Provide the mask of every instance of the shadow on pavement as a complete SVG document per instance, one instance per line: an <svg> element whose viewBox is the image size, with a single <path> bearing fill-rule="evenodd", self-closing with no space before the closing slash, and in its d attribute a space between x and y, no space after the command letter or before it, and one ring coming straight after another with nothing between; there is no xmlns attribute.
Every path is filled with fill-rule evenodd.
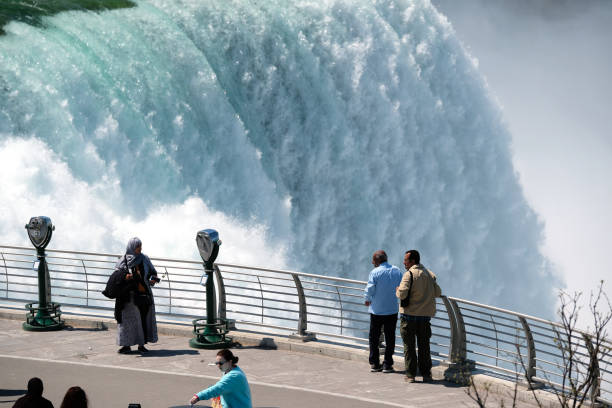
<svg viewBox="0 0 612 408"><path fill-rule="evenodd" d="M15 396L25 395L27 391L28 390L18 390L4 389L0 389L0 397Z"/></svg>
<svg viewBox="0 0 612 408"><path fill-rule="evenodd" d="M175 350L165 350L167 349L154 350L150 349L148 352L140 354L140 357L146 358L149 357L170 357L184 355L198 355L199 353L198 351L193 349ZM133 352L133 354L137 354L137 352Z"/></svg>
<svg viewBox="0 0 612 408"><path fill-rule="evenodd" d="M69 331L76 331L89 332L93 332L108 331L108 327L105 326L92 328L76 328L72 326L66 326L65 325L64 330Z"/></svg>

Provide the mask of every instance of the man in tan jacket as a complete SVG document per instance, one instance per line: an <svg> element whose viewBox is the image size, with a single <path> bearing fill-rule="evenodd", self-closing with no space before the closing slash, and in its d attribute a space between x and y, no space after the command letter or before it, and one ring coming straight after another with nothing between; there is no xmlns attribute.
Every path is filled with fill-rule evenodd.
<svg viewBox="0 0 612 408"><path fill-rule="evenodd" d="M435 298L441 296L441 290L436 281L436 276L420 263L420 253L416 250L410 250L405 253L404 264L406 271L399 286L396 290L396 295L400 300L400 331L404 344L404 352L406 371L406 380L414 383L418 364L419 370L423 378L423 382L432 382L431 369L432 365L430 351L430 344L431 330L430 319L436 314L436 307ZM415 336L418 349L418 361L415 349Z"/></svg>

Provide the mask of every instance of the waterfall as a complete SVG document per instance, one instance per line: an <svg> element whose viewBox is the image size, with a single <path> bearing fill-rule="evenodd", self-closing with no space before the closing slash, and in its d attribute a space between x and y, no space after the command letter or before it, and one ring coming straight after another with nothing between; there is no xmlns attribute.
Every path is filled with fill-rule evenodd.
<svg viewBox="0 0 612 408"><path fill-rule="evenodd" d="M550 316L558 280L540 251L543 225L526 201L512 163L510 134L476 64L456 37L451 24L426 0L229 1L171 0L141 0L133 7L103 12L69 11L44 18L41 27L14 21L6 25L0 40L0 224L3 241L27 243L22 225L33 215L49 215L58 227L50 247L120 252L132 234L144 240L144 251L159 256L196 257L194 234L200 228L218 228L223 241L219 261L291 268L307 272L366 279L373 250L385 248L392 263L400 265L405 250L417 248L424 264L437 274L443 293Z"/></svg>

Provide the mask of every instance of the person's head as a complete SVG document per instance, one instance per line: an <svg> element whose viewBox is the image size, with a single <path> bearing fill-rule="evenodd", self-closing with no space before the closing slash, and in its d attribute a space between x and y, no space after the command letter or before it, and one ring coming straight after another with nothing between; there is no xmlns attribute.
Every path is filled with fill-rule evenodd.
<svg viewBox="0 0 612 408"><path fill-rule="evenodd" d="M372 257L372 264L376 267L385 262L387 262L387 255L385 251L383 250L379 250L375 251Z"/></svg>
<svg viewBox="0 0 612 408"><path fill-rule="evenodd" d="M43 383L41 379L36 377L32 377L28 382L27 389L27 394L35 397L39 397L42 396L43 390Z"/></svg>
<svg viewBox="0 0 612 408"><path fill-rule="evenodd" d="M235 357L232 352L228 349L222 349L217 353L215 365L216 364L220 370L226 373L236 366L239 359L236 355Z"/></svg>
<svg viewBox="0 0 612 408"><path fill-rule="evenodd" d="M88 404L88 400L85 392L80 386L74 386L68 389L61 404L60 408L87 408Z"/></svg>
<svg viewBox="0 0 612 408"><path fill-rule="evenodd" d="M418 251L413 249L411 250L406 251L404 258L404 265L406 269L407 270L414 265L418 265L420 262L420 255Z"/></svg>
<svg viewBox="0 0 612 408"><path fill-rule="evenodd" d="M142 244L141 240L137 237L135 237L130 239L127 245L126 250L126 254L131 255L138 255L141 253L142 249Z"/></svg>

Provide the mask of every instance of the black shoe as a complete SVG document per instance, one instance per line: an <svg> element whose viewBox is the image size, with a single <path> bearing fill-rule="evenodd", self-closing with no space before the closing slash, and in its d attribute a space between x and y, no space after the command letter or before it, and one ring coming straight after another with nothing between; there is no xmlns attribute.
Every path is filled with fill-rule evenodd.
<svg viewBox="0 0 612 408"><path fill-rule="evenodd" d="M383 365L382 370L383 373L390 373L394 372L393 366L391 366Z"/></svg>
<svg viewBox="0 0 612 408"><path fill-rule="evenodd" d="M125 347L121 347L117 352L121 354L127 354L131 353L131 349L130 346L123 346Z"/></svg>
<svg viewBox="0 0 612 408"><path fill-rule="evenodd" d="M143 346L138 346L138 351L142 353L146 353L150 351L149 350Z"/></svg>
<svg viewBox="0 0 612 408"><path fill-rule="evenodd" d="M433 382L433 378L430 376L423 376L423 382L425 383L429 383Z"/></svg>
<svg viewBox="0 0 612 408"><path fill-rule="evenodd" d="M383 370L382 366L374 364L371 364L370 367L371 367L370 371L373 372L381 372Z"/></svg>

